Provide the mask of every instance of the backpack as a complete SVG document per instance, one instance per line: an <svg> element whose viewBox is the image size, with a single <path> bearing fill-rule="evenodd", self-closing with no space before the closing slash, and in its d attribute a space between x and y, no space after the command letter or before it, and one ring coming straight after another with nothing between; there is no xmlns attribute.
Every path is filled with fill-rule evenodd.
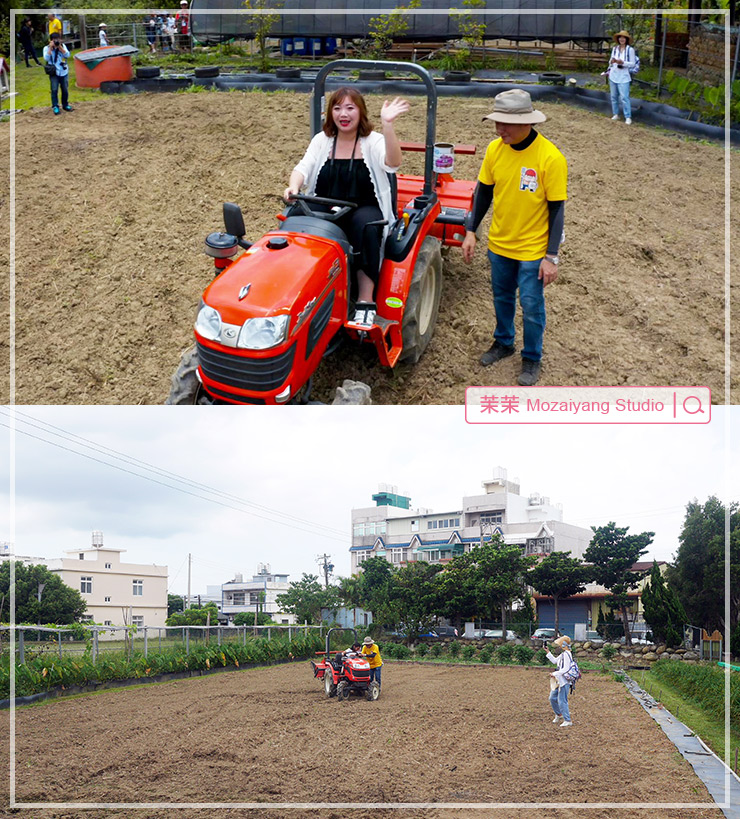
<svg viewBox="0 0 740 819"><path fill-rule="evenodd" d="M640 60L639 56L634 48L632 48L633 53L634 57L634 65L628 69L631 76L635 75L639 72L640 68Z"/></svg>
<svg viewBox="0 0 740 819"><path fill-rule="evenodd" d="M571 685L571 691L577 680L582 676L575 658L571 658L571 664L567 670L563 675L564 680Z"/></svg>

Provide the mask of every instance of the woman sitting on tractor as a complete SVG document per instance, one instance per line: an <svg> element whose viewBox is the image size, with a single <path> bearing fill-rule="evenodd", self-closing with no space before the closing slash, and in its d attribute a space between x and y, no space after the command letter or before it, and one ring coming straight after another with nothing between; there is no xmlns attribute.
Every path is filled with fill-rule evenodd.
<svg viewBox="0 0 740 819"><path fill-rule="evenodd" d="M378 279L381 260L381 233L378 226L366 227L369 223L386 220L389 226L396 220L388 173L395 173L401 165L401 149L393 124L397 117L409 110L409 102L397 97L392 101L385 100L381 110L382 134L375 132L368 118L365 100L356 89L344 87L332 92L327 104L327 115L322 129L312 140L303 158L293 169L283 198L288 202L305 186L307 194L352 202L358 206L338 220L359 260L356 265L358 296L353 322L361 326L372 326L375 316L374 290Z"/></svg>

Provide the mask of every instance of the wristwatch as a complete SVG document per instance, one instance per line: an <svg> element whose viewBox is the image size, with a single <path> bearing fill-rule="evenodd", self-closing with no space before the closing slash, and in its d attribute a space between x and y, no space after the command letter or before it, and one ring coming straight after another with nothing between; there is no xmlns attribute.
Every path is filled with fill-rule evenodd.
<svg viewBox="0 0 740 819"><path fill-rule="evenodd" d="M546 254L546 259L552 263L556 265L560 264L559 263L559 255L556 255Z"/></svg>

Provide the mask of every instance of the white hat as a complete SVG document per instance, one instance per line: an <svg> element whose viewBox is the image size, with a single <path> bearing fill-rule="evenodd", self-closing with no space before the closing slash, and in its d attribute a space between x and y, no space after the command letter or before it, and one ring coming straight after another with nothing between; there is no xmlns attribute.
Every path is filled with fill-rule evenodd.
<svg viewBox="0 0 740 819"><path fill-rule="evenodd" d="M99 28L105 28L107 27L106 23L102 22L99 24Z"/></svg>
<svg viewBox="0 0 740 819"><path fill-rule="evenodd" d="M483 118L499 122L515 124L531 124L544 122L546 118L545 114L540 111L533 109L531 97L529 93L521 89L513 89L499 93L494 99L494 112Z"/></svg>
<svg viewBox="0 0 740 819"><path fill-rule="evenodd" d="M180 5L188 5L188 0L180 0Z"/></svg>

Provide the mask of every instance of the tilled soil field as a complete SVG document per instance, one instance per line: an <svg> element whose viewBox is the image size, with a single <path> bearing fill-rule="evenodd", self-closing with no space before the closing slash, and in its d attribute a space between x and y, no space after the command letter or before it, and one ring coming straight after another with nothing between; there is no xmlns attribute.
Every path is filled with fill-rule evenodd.
<svg viewBox="0 0 740 819"><path fill-rule="evenodd" d="M16 710L16 798L21 802L210 803L264 803L266 807L250 810L177 810L177 816L247 816L274 817L323 815L329 819L408 815L429 817L496 816L616 817L623 819L644 816L644 810L633 808L556 809L512 808L477 810L376 808L377 803L706 803L706 807L650 809L650 816L662 819L722 819L702 783L656 724L613 677L586 673L571 701L574 726L564 729L551 724L547 669L537 669L385 664L381 697L375 704L353 696L346 704L325 698L321 682L314 679L306 662L128 689L118 689ZM173 810L154 807L113 811L33 810L34 817L131 816L172 817ZM363 807L268 810L269 803L360 803ZM8 771L7 747L4 742L0 766ZM7 731L8 712L1 715Z"/></svg>
<svg viewBox="0 0 740 819"><path fill-rule="evenodd" d="M203 255L204 235L221 227L221 202L234 200L245 210L249 239L274 226L290 170L303 153L309 137L308 95L291 92L142 94L78 104L72 114L54 117L49 109L26 112L16 119L15 337L17 403L162 403L181 353L191 345L193 319L202 291L212 278L212 261ZM548 319L541 385L709 385L715 401L724 401L724 151L720 145L691 141L657 130L611 122L607 117L553 103L539 105L549 118L540 131L559 146L569 160L570 180L560 278L547 289ZM457 249L447 256L442 304L435 336L421 363L384 370L370 349L345 348L321 364L313 397L326 401L345 377L371 384L374 403L463 403L465 386L515 384L518 355L491 368L479 367L479 354L491 344L493 314L487 261L482 242L472 266L465 266ZM478 145L475 157L456 157L456 177L475 178L486 145L494 136L493 125L480 119L492 109L487 99L440 98L437 139ZM424 101L414 96L410 113L398 121L401 139L423 139ZM3 403L8 400L8 335L4 330L0 340ZM420 173L420 154L408 154L403 171ZM370 112L378 120L382 97L369 97ZM3 224L7 224L9 199L0 200ZM740 253L736 231L732 250Z"/></svg>

